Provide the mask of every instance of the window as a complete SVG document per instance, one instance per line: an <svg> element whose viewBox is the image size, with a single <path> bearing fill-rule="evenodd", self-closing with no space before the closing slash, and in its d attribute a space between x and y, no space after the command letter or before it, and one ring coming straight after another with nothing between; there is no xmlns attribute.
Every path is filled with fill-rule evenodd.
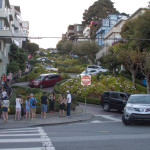
<svg viewBox="0 0 150 150"><path fill-rule="evenodd" d="M0 20L0 31L2 28L2 20Z"/></svg>
<svg viewBox="0 0 150 150"><path fill-rule="evenodd" d="M110 94L109 92L105 92L103 96L106 98L109 98Z"/></svg>
<svg viewBox="0 0 150 150"><path fill-rule="evenodd" d="M117 93L112 93L111 96L113 98L117 98L118 99L119 98L119 94Z"/></svg>
<svg viewBox="0 0 150 150"><path fill-rule="evenodd" d="M77 26L77 32L79 32L83 31L83 27L81 26Z"/></svg>
<svg viewBox="0 0 150 150"><path fill-rule="evenodd" d="M2 9L2 0L0 0L0 9Z"/></svg>

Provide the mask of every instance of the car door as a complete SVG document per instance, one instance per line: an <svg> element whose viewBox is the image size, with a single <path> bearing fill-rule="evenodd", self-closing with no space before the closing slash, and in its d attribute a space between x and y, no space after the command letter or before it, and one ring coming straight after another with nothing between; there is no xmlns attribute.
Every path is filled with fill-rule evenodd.
<svg viewBox="0 0 150 150"><path fill-rule="evenodd" d="M43 79L42 84L42 86L45 87L47 87L48 83L48 79L49 81L48 76L47 76Z"/></svg>
<svg viewBox="0 0 150 150"><path fill-rule="evenodd" d="M104 103L110 103L109 99L110 95L110 93L108 92L104 92L103 96L102 94L102 99L100 103L101 103L102 106Z"/></svg>
<svg viewBox="0 0 150 150"><path fill-rule="evenodd" d="M127 102L128 98L128 96L126 94L122 93L120 93L120 106L118 106L122 109L120 110L123 110Z"/></svg>
<svg viewBox="0 0 150 150"><path fill-rule="evenodd" d="M111 92L110 100L111 108L116 109L118 109L120 104L120 98L119 100L120 96L119 93L115 92L113 92L112 94Z"/></svg>
<svg viewBox="0 0 150 150"><path fill-rule="evenodd" d="M49 75L49 85L47 86L53 86L55 82L54 76L53 75Z"/></svg>

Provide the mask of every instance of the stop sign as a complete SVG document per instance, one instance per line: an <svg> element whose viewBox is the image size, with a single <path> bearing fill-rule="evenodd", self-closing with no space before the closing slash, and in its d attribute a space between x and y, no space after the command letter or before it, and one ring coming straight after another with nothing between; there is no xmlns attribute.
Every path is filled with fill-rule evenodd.
<svg viewBox="0 0 150 150"><path fill-rule="evenodd" d="M84 85L91 85L91 76L89 75L82 75L81 78L81 84Z"/></svg>

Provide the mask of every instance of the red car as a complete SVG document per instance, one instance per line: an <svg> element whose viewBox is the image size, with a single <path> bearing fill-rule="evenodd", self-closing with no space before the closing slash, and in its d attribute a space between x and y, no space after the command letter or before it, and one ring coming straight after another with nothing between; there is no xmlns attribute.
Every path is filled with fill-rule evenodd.
<svg viewBox="0 0 150 150"><path fill-rule="evenodd" d="M40 88L52 86L56 84L56 82L60 81L61 80L62 80L61 76L59 74L55 73L52 73L48 74L42 74L37 77L33 80L32 79L29 83L29 86L35 88Z"/></svg>

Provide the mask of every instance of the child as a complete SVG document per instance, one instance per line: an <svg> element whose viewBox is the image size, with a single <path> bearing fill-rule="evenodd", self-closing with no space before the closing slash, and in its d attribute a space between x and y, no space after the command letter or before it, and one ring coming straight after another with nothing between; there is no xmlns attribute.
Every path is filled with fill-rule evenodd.
<svg viewBox="0 0 150 150"><path fill-rule="evenodd" d="M29 121L30 119L30 102L29 101L30 97L29 95L26 101L26 107L25 105L26 113L26 121L29 115Z"/></svg>

